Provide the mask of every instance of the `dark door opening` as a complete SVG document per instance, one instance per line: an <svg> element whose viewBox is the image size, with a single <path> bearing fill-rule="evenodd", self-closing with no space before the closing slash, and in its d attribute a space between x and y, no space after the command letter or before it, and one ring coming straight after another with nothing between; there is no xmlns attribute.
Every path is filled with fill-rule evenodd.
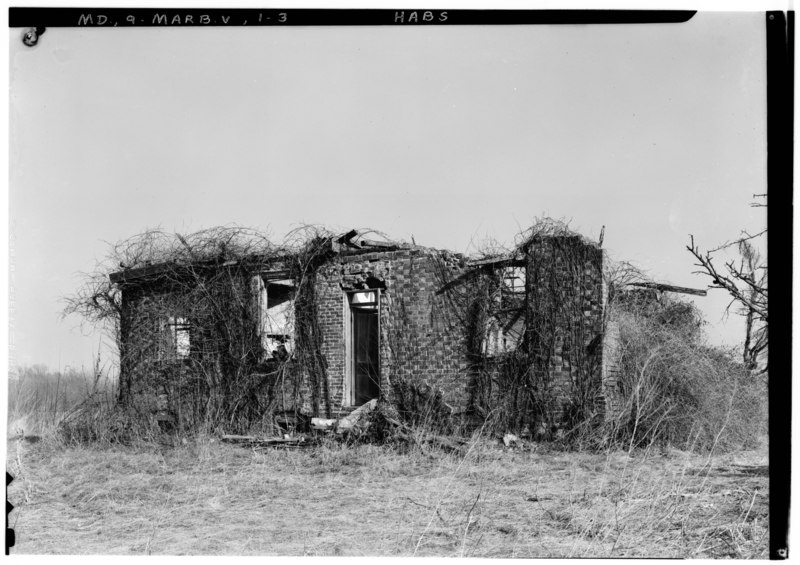
<svg viewBox="0 0 800 565"><path fill-rule="evenodd" d="M352 332L352 360L353 390L352 395L353 405L358 406L380 396L379 330L379 315L377 291L354 293L351 298Z"/></svg>

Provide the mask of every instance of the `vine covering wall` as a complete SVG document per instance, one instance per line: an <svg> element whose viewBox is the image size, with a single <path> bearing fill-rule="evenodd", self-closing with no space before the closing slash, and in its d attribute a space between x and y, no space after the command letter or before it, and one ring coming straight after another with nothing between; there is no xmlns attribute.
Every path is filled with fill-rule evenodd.
<svg viewBox="0 0 800 565"><path fill-rule="evenodd" d="M602 251L598 245L570 231L561 224L543 223L528 231L513 250L474 261L472 276L461 280L451 298L452 308L459 312L465 334L465 352L471 364L470 410L500 430L512 430L547 437L601 420L614 406L605 402L608 392L614 389L614 372L607 361L604 366L603 349L613 347L613 340L604 340L605 312ZM524 292L508 287L509 272L524 277ZM491 346L498 341L498 328L504 347Z"/></svg>
<svg viewBox="0 0 800 565"><path fill-rule="evenodd" d="M111 259L122 268L112 275L91 278L69 307L91 321L107 323L119 346L120 402L181 427L246 431L256 426L269 427L288 417L295 424L311 416L333 417L347 410L347 291L373 289L380 293L380 395L408 420L432 419L448 425L456 421L488 422L499 429L525 431L547 435L601 417L605 408L603 379L613 379L613 373L602 370L604 342L603 257L600 247L557 224L544 223L522 235L514 249L471 258L405 243L359 248L344 237L311 228L294 234L294 241L275 247L263 236L235 228L222 228L185 237L150 232L116 246ZM292 294L287 324L292 339L272 350L265 347L263 285L277 278Z"/></svg>

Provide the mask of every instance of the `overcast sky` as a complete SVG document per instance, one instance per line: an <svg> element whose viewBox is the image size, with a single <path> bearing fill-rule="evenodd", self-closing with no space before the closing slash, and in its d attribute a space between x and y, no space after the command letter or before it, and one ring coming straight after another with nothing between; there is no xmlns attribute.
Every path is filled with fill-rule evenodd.
<svg viewBox="0 0 800 565"><path fill-rule="evenodd" d="M707 280L693 274L692 258L685 248L690 233L706 248L736 237L742 229L763 230L766 212L749 207L753 194L766 192L765 26L763 13L700 13L687 23L674 25L454 27L95 29L49 28L35 49L23 46L19 28L10 32L10 201L13 364L43 363L55 368L90 366L100 338L81 330L78 318L59 319L64 297L79 285L78 272L92 270L113 242L153 227L184 233L229 222L268 230L278 239L299 223L318 223L337 228L371 226L399 239L461 251L488 236L511 244L516 233L542 215L569 219L573 228L595 239L605 224L604 246L615 258L633 261L658 281L703 288ZM720 323L727 300L718 290L698 300L711 324L712 342L741 342L743 327L739 320Z"/></svg>

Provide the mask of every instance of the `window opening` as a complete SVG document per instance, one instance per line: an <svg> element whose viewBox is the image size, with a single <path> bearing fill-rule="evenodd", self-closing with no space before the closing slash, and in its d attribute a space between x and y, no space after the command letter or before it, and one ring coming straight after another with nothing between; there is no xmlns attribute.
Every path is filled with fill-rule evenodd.
<svg viewBox="0 0 800 565"><path fill-rule="evenodd" d="M502 278L503 276L503 287L501 291L506 302L512 302L525 294L525 285L526 281L525 272L525 268L521 266L510 266L503 269Z"/></svg>
<svg viewBox="0 0 800 565"><path fill-rule="evenodd" d="M484 352L488 357L512 351L516 349L520 343L524 333L526 296L526 271L524 265L510 265L503 268L500 274L501 282L498 299L499 304L493 316L487 321L486 338L484 345Z"/></svg>
<svg viewBox="0 0 800 565"><path fill-rule="evenodd" d="M261 324L262 347L268 356L282 358L291 353L293 348L294 326L294 308L295 288L293 281L286 279L265 281L259 277L259 298L261 314L260 326Z"/></svg>
<svg viewBox="0 0 800 565"><path fill-rule="evenodd" d="M189 357L191 350L191 327L187 318L179 317L169 317L165 326L166 340L166 353L165 357L169 359L184 359Z"/></svg>

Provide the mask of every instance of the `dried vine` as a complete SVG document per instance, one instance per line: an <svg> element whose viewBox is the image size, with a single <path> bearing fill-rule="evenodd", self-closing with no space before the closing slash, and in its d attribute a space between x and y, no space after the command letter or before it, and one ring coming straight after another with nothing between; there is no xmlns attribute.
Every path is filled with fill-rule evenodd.
<svg viewBox="0 0 800 565"><path fill-rule="evenodd" d="M484 418L491 418L491 425L499 430L519 430L546 437L559 427L569 428L594 417L598 410L597 403L602 394L600 376L601 345L598 338L602 333L601 275L602 255L597 245L577 235L561 222L542 220L520 236L514 249L502 251L495 246L473 260L473 270L458 280L441 280L449 303L465 333L465 353L470 360L471 378L471 409ZM509 291L506 281L509 268L526 272L524 293ZM492 350L492 343L500 329L506 342L503 348ZM568 379L568 389L564 389L564 379Z"/></svg>
<svg viewBox="0 0 800 565"><path fill-rule="evenodd" d="M257 425L272 426L275 412L291 413L295 422L309 400L313 415L330 414L331 405L320 341L314 292L315 272L330 252L330 233L309 226L290 234L283 246L274 246L263 233L239 227L223 227L185 236L152 230L113 246L107 260L68 301L65 314L74 313L112 333L119 350L120 406L134 406L138 412L191 430L220 428L241 432ZM262 271L283 269L296 288L296 303L290 323L299 354L290 356L285 350L265 351L259 326L258 288L252 285ZM122 274L114 281L107 275L116 271Z"/></svg>

